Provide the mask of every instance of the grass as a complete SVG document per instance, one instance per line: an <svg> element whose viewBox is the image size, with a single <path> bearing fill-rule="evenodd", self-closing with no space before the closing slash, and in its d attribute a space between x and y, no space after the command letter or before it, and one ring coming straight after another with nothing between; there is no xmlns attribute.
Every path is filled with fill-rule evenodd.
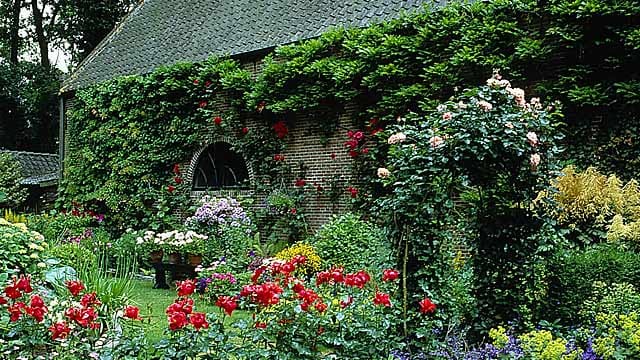
<svg viewBox="0 0 640 360"><path fill-rule="evenodd" d="M146 280L132 280L133 288L129 296L134 304L140 308L140 315L144 318L143 325L148 340L153 343L162 339L164 331L168 325L167 318L165 314L166 308L176 299L177 295L175 289L153 289L153 282ZM219 313L221 309L205 300L201 299L197 296L193 296L195 302L194 307L195 311L209 313ZM239 311L234 311L232 318L246 318L250 316L249 312ZM225 321L233 321L228 319Z"/></svg>

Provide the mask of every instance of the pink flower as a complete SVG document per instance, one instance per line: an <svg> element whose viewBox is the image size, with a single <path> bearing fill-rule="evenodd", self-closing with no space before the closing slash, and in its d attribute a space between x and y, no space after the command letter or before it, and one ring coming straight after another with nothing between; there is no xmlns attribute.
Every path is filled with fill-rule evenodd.
<svg viewBox="0 0 640 360"><path fill-rule="evenodd" d="M442 119L445 120L450 120L452 117L453 116L451 112L446 112L442 115Z"/></svg>
<svg viewBox="0 0 640 360"><path fill-rule="evenodd" d="M390 172L388 169L384 168L378 168L377 172L377 176L382 179L387 178L389 177L391 173Z"/></svg>
<svg viewBox="0 0 640 360"><path fill-rule="evenodd" d="M388 138L388 144L395 144L403 142L406 140L406 136L405 134L400 132L392 135Z"/></svg>
<svg viewBox="0 0 640 360"><path fill-rule="evenodd" d="M444 139L442 137L438 136L432 136L429 141L432 148L436 148L440 146L444 143Z"/></svg>
<svg viewBox="0 0 640 360"><path fill-rule="evenodd" d="M486 101L478 101L477 105L483 110L486 112L491 111L493 107L492 104Z"/></svg>
<svg viewBox="0 0 640 360"><path fill-rule="evenodd" d="M534 132L528 132L526 136L527 140L531 146L536 147L539 142L539 140L536 133Z"/></svg>
<svg viewBox="0 0 640 360"><path fill-rule="evenodd" d="M536 153L537 154L532 154L530 158L530 163L532 171L536 171L538 166L539 165L541 161L541 157L540 155Z"/></svg>

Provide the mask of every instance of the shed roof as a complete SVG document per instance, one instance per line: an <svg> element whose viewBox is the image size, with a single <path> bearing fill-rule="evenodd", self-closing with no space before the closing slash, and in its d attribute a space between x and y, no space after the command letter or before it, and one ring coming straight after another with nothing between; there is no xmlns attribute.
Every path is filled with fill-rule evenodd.
<svg viewBox="0 0 640 360"><path fill-rule="evenodd" d="M147 73L162 65L168 65L181 61L201 61L213 55L231 56L253 52L318 36L332 27L362 27L372 23L399 17L402 13L421 9L426 3L433 4L432 0L210 0L142 0L64 82L61 92L66 92L119 76Z"/></svg>
<svg viewBox="0 0 640 360"><path fill-rule="evenodd" d="M52 182L57 182L58 178L59 164L58 155L54 154L19 151L0 150L0 153L9 153L19 162L22 168L22 174L23 178L22 183L24 185L47 185Z"/></svg>

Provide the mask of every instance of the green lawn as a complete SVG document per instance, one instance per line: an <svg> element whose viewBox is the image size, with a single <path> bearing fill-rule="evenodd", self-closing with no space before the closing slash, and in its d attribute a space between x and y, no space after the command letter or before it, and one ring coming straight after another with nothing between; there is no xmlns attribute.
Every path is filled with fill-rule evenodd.
<svg viewBox="0 0 640 360"><path fill-rule="evenodd" d="M153 282L145 280L133 280L134 288L131 294L131 299L135 305L140 308L140 314L144 319L144 329L147 336L151 342L155 342L161 339L164 331L168 325L167 318L165 314L166 308L176 299L177 295L175 289L153 289ZM200 299L198 295L193 296L195 303L195 311L209 313L219 313L221 309L207 301ZM235 311L232 318L241 317L249 317L249 313L241 311Z"/></svg>

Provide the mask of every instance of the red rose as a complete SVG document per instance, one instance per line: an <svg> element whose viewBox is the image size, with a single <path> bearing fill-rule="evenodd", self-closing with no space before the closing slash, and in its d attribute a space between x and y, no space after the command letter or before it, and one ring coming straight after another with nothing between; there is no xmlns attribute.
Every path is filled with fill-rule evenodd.
<svg viewBox="0 0 640 360"><path fill-rule="evenodd" d="M15 284L17 288L25 293L29 293L33 291L33 290L30 283L30 277L26 277L22 274Z"/></svg>
<svg viewBox="0 0 640 360"><path fill-rule="evenodd" d="M362 154L368 154L369 150L368 148L365 148L361 150Z"/></svg>
<svg viewBox="0 0 640 360"><path fill-rule="evenodd" d="M171 185L170 184L167 188L167 190L169 193L173 193L175 190L176 189L175 186Z"/></svg>
<svg viewBox="0 0 640 360"><path fill-rule="evenodd" d="M183 180L181 177L177 176L175 178L174 176L174 181L176 184L180 184L184 181Z"/></svg>
<svg viewBox="0 0 640 360"><path fill-rule="evenodd" d="M390 307L391 303L389 298L389 294L378 292L376 292L373 302L376 305L382 305L386 307Z"/></svg>
<svg viewBox="0 0 640 360"><path fill-rule="evenodd" d="M66 322L58 322L49 327L49 331L51 332L51 336L52 340L60 339L64 339L68 336L70 332L70 328Z"/></svg>
<svg viewBox="0 0 640 360"><path fill-rule="evenodd" d="M197 79L196 78L193 82L194 85L198 85L199 84L199 80Z"/></svg>
<svg viewBox="0 0 640 360"><path fill-rule="evenodd" d="M233 311L237 308L237 305L236 298L232 296L220 296L217 300L215 304L217 306L223 309L227 315L231 316Z"/></svg>
<svg viewBox="0 0 640 360"><path fill-rule="evenodd" d="M291 208L290 211L290 213L294 215L297 214L297 209L295 208Z"/></svg>
<svg viewBox="0 0 640 360"><path fill-rule="evenodd" d="M207 328L210 326L209 325L206 319L206 314L202 313L193 313L190 317L190 322L193 326L198 331L202 328Z"/></svg>
<svg viewBox="0 0 640 360"><path fill-rule="evenodd" d="M173 168L173 173L176 175L180 174L180 166L179 164L175 164Z"/></svg>
<svg viewBox="0 0 640 360"><path fill-rule="evenodd" d="M328 307L325 303L320 301L321 302L316 303L315 308L319 313L323 313Z"/></svg>
<svg viewBox="0 0 640 360"><path fill-rule="evenodd" d="M19 320L22 315L23 310L26 308L26 304L22 302L18 302L13 305L8 307L8 311L10 315L10 320L11 322L15 322Z"/></svg>
<svg viewBox="0 0 640 360"><path fill-rule="evenodd" d="M285 160L285 156L281 154L275 154L274 157L274 161L283 161Z"/></svg>
<svg viewBox="0 0 640 360"><path fill-rule="evenodd" d="M98 300L97 295L95 292L91 292L93 293L88 293L82 296L81 300L80 302L83 307L88 307L101 304L102 303Z"/></svg>
<svg viewBox="0 0 640 360"><path fill-rule="evenodd" d="M126 306L124 312L124 316L130 319L137 320L142 320L139 315L139 308L135 306Z"/></svg>
<svg viewBox="0 0 640 360"><path fill-rule="evenodd" d="M254 326L255 328L264 329L268 326L267 325L265 322L256 322Z"/></svg>
<svg viewBox="0 0 640 360"><path fill-rule="evenodd" d="M85 288L83 284L79 281L67 281L66 284L67 288L73 296L78 296Z"/></svg>
<svg viewBox="0 0 640 360"><path fill-rule="evenodd" d="M306 181L303 179L298 178L295 182L295 186L298 187L302 187L306 185Z"/></svg>
<svg viewBox="0 0 640 360"><path fill-rule="evenodd" d="M359 154L358 151L354 150L350 150L349 153L350 157L354 158L358 157Z"/></svg>
<svg viewBox="0 0 640 360"><path fill-rule="evenodd" d="M420 313L427 314L435 312L436 308L436 304L435 304L428 298L426 298L419 302L420 309Z"/></svg>
<svg viewBox="0 0 640 360"><path fill-rule="evenodd" d="M248 127L244 127L241 129L241 133L244 135L245 135L249 132L249 128Z"/></svg>
<svg viewBox="0 0 640 360"><path fill-rule="evenodd" d="M186 281L178 282L177 286L178 296L182 297L187 296L193 294L196 288L195 282L192 280L184 280Z"/></svg>
<svg viewBox="0 0 640 360"><path fill-rule="evenodd" d="M173 331L175 331L180 329L186 326L188 323L187 315L185 313L181 312L173 312L175 313L171 313L168 317L169 325L169 329Z"/></svg>
<svg viewBox="0 0 640 360"><path fill-rule="evenodd" d="M284 121L280 121L276 123L272 126L272 127L278 138L282 139L287 136L288 132L288 129L285 122Z"/></svg>
<svg viewBox="0 0 640 360"><path fill-rule="evenodd" d="M350 187L347 188L347 190L350 194L351 198L356 198L358 194L358 189L355 188L350 186Z"/></svg>
<svg viewBox="0 0 640 360"><path fill-rule="evenodd" d="M10 285L6 287L4 291L7 297L11 299L16 299L21 297L23 295L22 294L18 288L14 285Z"/></svg>
<svg viewBox="0 0 640 360"><path fill-rule="evenodd" d="M199 108L205 108L208 104L209 103L205 100L201 100L199 103Z"/></svg>
<svg viewBox="0 0 640 360"><path fill-rule="evenodd" d="M26 307L24 312L34 318L37 322L42 322L47 311L47 308L43 306L44 307L36 307L30 306L32 307Z"/></svg>
<svg viewBox="0 0 640 360"><path fill-rule="evenodd" d="M222 118L220 116L216 116L216 118L215 116L213 120L215 124L216 125L221 125L222 121Z"/></svg>
<svg viewBox="0 0 640 360"><path fill-rule="evenodd" d="M383 274L382 281L391 281L396 280L399 276L399 271L398 271L394 269L387 269L383 271Z"/></svg>

